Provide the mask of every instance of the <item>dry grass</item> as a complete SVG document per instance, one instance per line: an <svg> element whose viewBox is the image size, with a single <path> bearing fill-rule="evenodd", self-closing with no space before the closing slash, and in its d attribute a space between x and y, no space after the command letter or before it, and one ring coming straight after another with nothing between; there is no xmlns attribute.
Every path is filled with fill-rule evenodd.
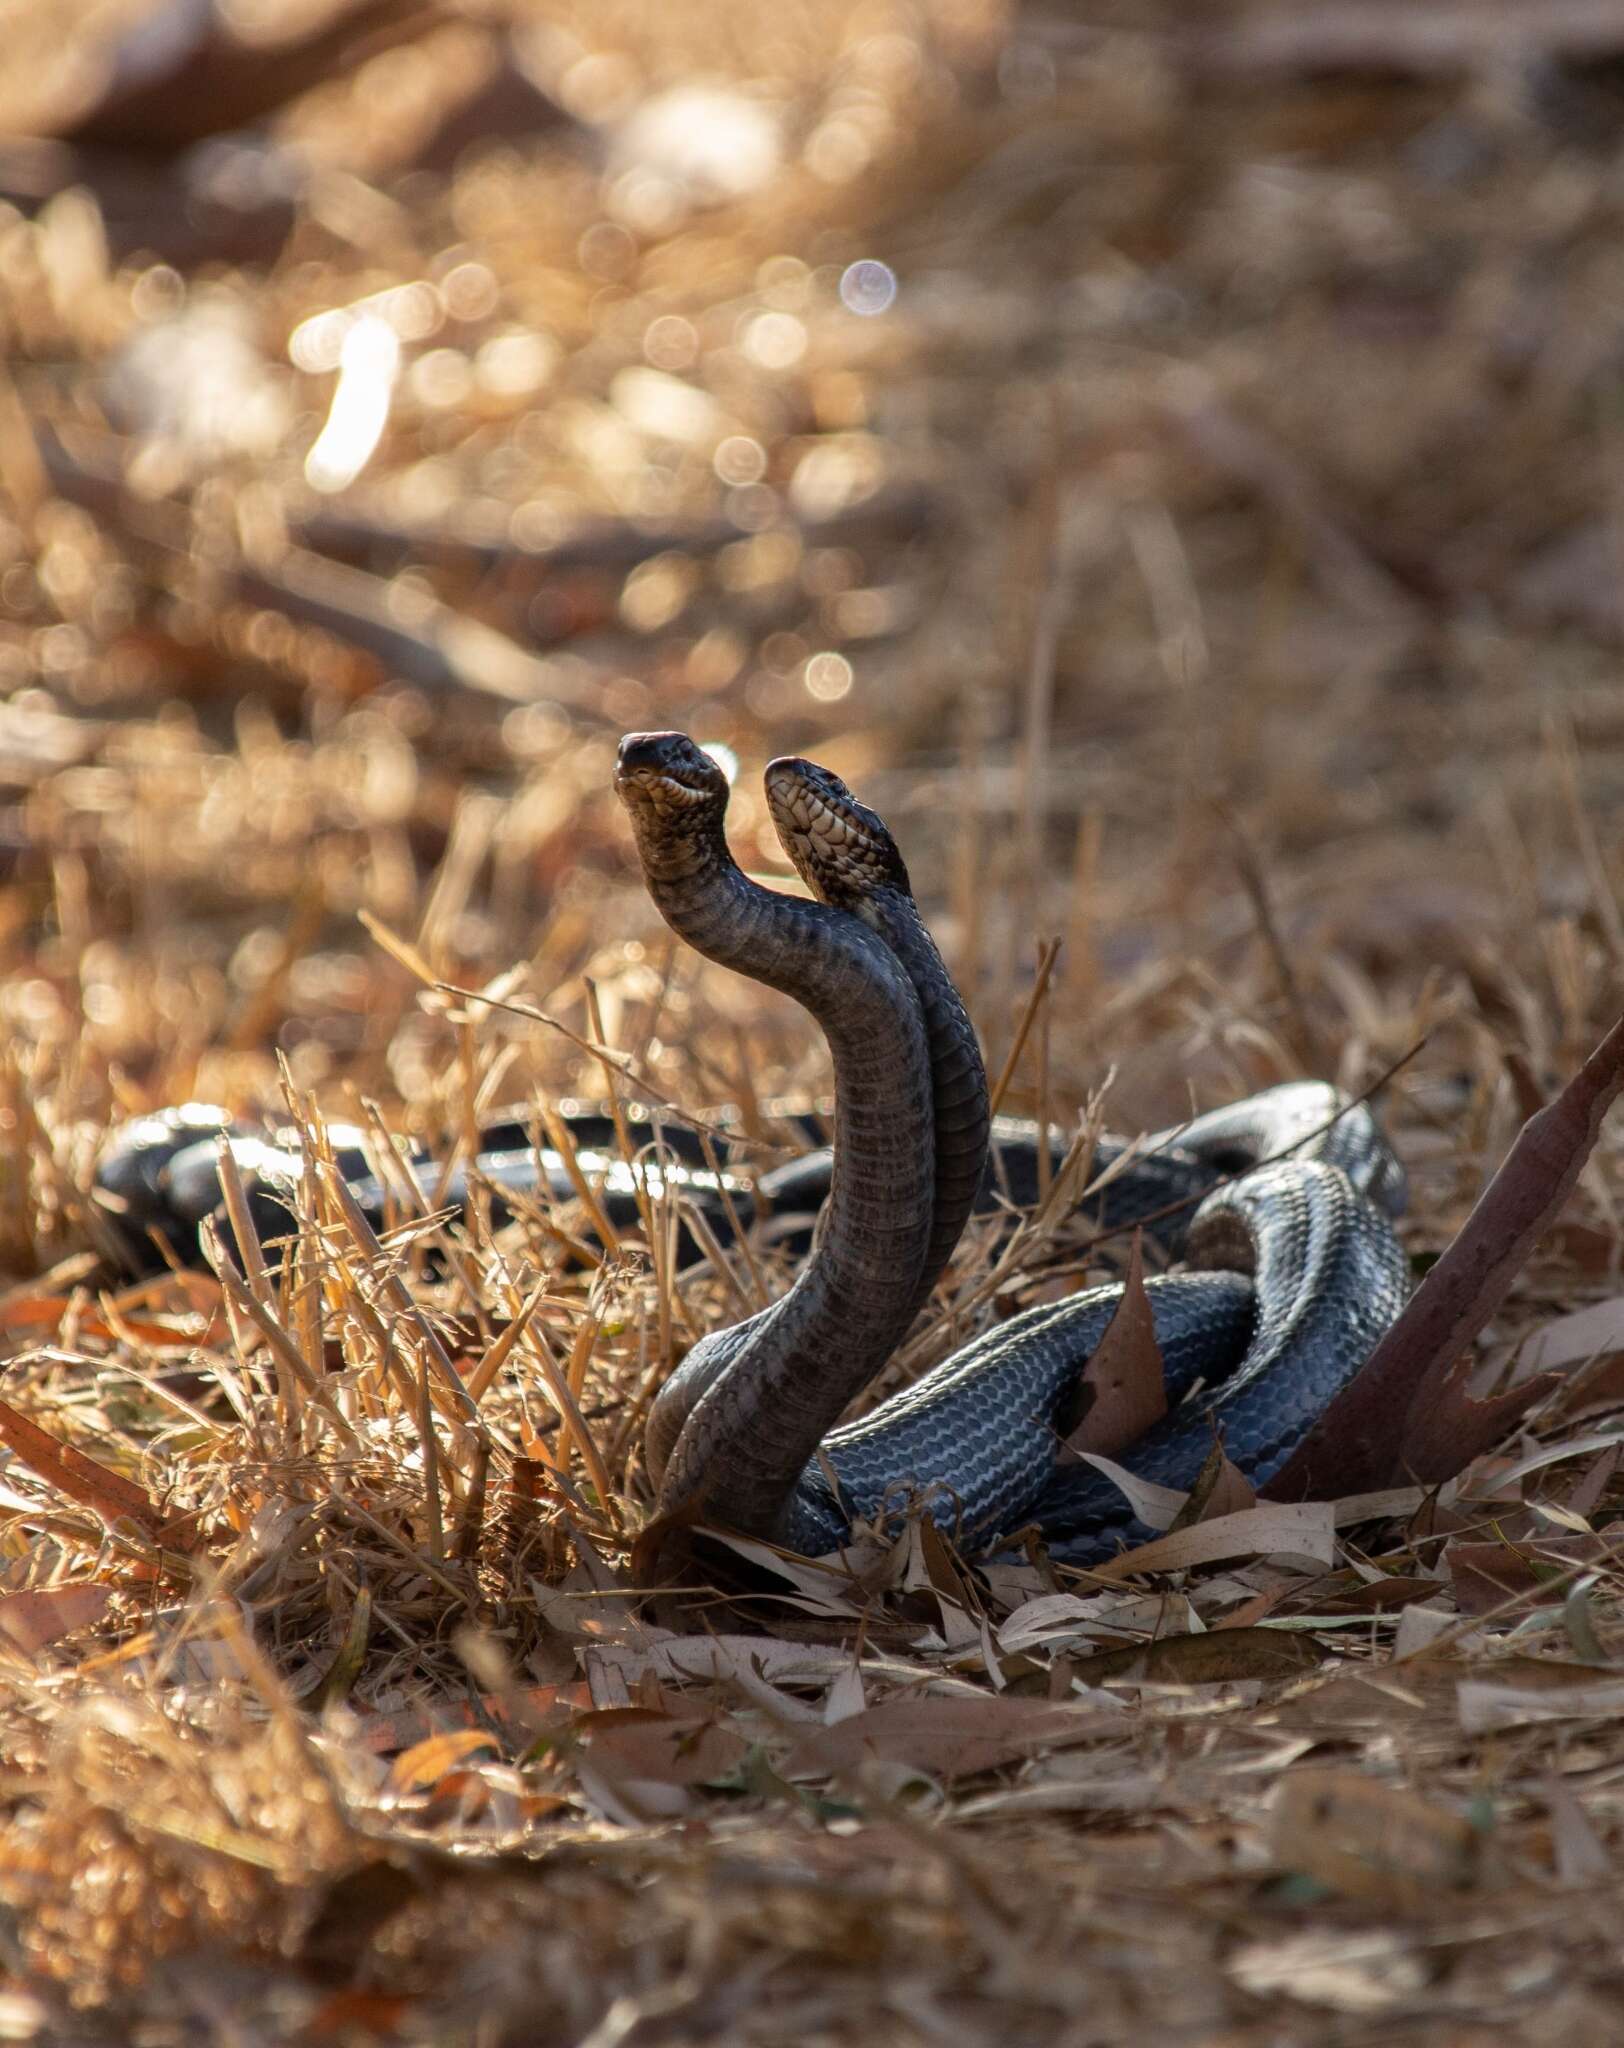
<svg viewBox="0 0 1624 2048"><path fill-rule="evenodd" d="M786 1141L783 1102L814 1099L819 1049L797 1015L669 945L633 878L608 765L619 730L654 722L733 747L742 860L783 879L755 778L771 752L826 757L893 821L1009 1105L1069 1123L1107 1079L1118 1129L1318 1071L1360 1088L1423 1039L1384 1109L1411 1172L1419 1264L1456 1229L1524 1116L1570 1073L1620 1009L1612 286L1617 131L1599 73L1237 85L1150 8L1083 34L1066 18L707 9L706 63L783 107L789 166L756 200L631 234L606 214L596 138L500 149L443 185L390 186L390 154L486 37L457 21L441 74L321 87L286 121L325 166L266 272L215 266L283 408L260 447L142 435L119 413L106 371L129 336L184 294L139 255L108 254L93 209L0 210L0 2031L9 2039L591 2042L1476 2043L1616 2039L1623 1808L1618 1227L1624 1138L1611 1129L1481 1348L1486 1384L1547 1331L1562 1382L1502 1453L1299 1538L1309 1553L1084 1576L1031 1565L968 1574L926 1529L888 1530L851 1570L794 1565L775 1592L635 1595L639 1418L657 1377L697 1332L733 1318L785 1278L768 1248L676 1270L672 1217L594 1239L593 1190L499 1227L401 1179L399 1224L380 1244L314 1163L279 1262L237 1232L213 1270L130 1284L89 1193L97 1144L123 1115L193 1095L302 1125L313 1163L330 1120L430 1138L440 1157L509 1104L654 1090L692 1113L729 1106L764 1161ZM280 367L298 322L392 286L431 283L440 327L409 350L383 444L359 482L319 502L299 473L332 377ZM974 1234L895 1374L915 1369L1036 1290L1072 1283L1077 1233ZM696 64L685 9L599 21L601 90L678 78ZM392 590L393 623L419 631L420 663L299 595L300 562L338 562ZM512 331L551 337L542 386L480 383L480 348ZM879 256L903 281L883 319L854 318L835 292L840 266ZM690 439L647 409L681 402L622 373L661 367L707 400ZM429 598L505 637L444 654ZM648 561L628 563L625 522L664 534ZM1064 940L1041 1002L1027 1003L1046 940Z"/></svg>

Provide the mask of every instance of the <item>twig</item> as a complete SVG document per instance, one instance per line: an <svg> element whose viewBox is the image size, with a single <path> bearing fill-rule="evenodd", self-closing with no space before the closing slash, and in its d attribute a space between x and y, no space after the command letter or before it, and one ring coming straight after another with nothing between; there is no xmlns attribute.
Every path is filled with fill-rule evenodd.
<svg viewBox="0 0 1624 2048"><path fill-rule="evenodd" d="M1033 983L1024 1006L1014 1039L990 1096L990 1114L996 1115L1006 1094L1038 1013L1039 1006L1045 998L1061 946L1060 939L1054 938L1040 942L1038 961Z"/></svg>

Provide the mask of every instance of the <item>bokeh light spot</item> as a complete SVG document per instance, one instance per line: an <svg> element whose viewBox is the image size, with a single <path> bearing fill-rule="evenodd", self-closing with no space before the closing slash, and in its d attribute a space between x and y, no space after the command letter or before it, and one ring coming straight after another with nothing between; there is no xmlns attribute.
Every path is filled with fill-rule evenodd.
<svg viewBox="0 0 1624 2048"><path fill-rule="evenodd" d="M808 694L817 701L826 703L839 701L850 692L854 679L851 663L842 655L831 650L814 654L806 663L804 681Z"/></svg>
<svg viewBox="0 0 1624 2048"><path fill-rule="evenodd" d="M896 276L887 265L876 259L861 259L847 267L840 280L839 295L847 310L862 316L871 317L888 311L897 296L898 285Z"/></svg>

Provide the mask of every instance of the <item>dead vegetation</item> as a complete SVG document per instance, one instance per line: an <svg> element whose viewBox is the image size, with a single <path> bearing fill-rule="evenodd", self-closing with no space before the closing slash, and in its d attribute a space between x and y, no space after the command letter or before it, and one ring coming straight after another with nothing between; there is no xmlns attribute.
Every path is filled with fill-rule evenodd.
<svg viewBox="0 0 1624 2048"><path fill-rule="evenodd" d="M615 1097L716 1114L741 1165L778 1158L823 1069L800 1018L672 949L634 881L608 774L619 730L676 723L739 758L732 833L745 864L784 880L755 779L771 751L825 757L891 819L1015 1108L1071 1123L1105 1085L1109 1123L1138 1129L1295 1073L1372 1083L1413 1181L1406 1237L1420 1274L1448 1247L1526 1118L1556 1101L1620 1011L1616 287L1624 25L1609 7L1388 4L1067 10L850 6L364 10L388 46L344 53L331 6L249 10L291 80L265 132L205 138L196 82L118 97L104 54L139 9L5 4L7 141L0 147L0 1336L0 1640L7 1824L0 2034L53 2041L815 2042L1602 2043L1616 2039L1621 1940L1620 1133L1605 1124L1554 1225L1502 1215L1498 1307L1441 1268L1438 1373L1468 1344L1474 1392L1539 1389L1458 1472L1315 1469L1319 1499L1209 1512L1103 1572L962 1565L928 1525L899 1520L834 1570L738 1546L718 1591L634 1588L641 1410L677 1350L783 1283L770 1244L679 1264L669 1198L617 1233L582 1189L499 1227L396 1166L391 1133L455 1158L496 1106ZM224 1219L210 1269L131 1280L89 1188L102 1136L125 1115L193 1097L299 1125L309 1161L291 1248ZM891 1381L1101 1256L1055 1201L1014 1240L977 1228ZM330 1121L367 1127L399 1216L379 1240L323 1156ZM698 78L675 131L727 140L702 163L634 122ZM1546 1198L1580 1152L1546 1155Z"/></svg>

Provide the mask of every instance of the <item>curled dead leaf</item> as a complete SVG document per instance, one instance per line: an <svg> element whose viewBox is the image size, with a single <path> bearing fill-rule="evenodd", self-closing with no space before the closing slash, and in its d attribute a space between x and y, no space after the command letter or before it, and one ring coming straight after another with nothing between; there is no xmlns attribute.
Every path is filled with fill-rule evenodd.
<svg viewBox="0 0 1624 2048"><path fill-rule="evenodd" d="M1135 1232L1120 1302L1076 1386L1070 1410L1059 1419L1065 1451L1113 1455L1137 1440L1167 1413L1164 1362L1143 1277L1142 1234Z"/></svg>

